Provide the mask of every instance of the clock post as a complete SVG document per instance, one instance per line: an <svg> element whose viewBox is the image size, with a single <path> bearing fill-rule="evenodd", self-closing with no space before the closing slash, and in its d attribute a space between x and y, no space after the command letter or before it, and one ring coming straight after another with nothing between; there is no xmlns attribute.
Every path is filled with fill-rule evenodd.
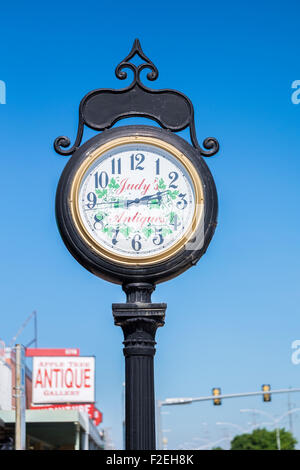
<svg viewBox="0 0 300 470"><path fill-rule="evenodd" d="M153 360L155 352L155 336L157 328L164 325L166 303L151 303L151 294L155 287L149 283L132 283L123 286L127 299L126 303L112 305L115 324L122 327L124 335L125 377L125 392L126 440L126 449L130 450L137 449L155 449L155 410L154 387L154 373Z"/></svg>
<svg viewBox="0 0 300 470"><path fill-rule="evenodd" d="M126 295L126 303L112 303L114 323L122 328L124 336L125 376L125 421L127 450L155 450L155 416L154 373L155 337L157 328L164 325L166 303L152 303L151 295L158 283L170 280L196 264L206 251L216 229L218 204L214 180L203 158L215 155L219 149L218 141L214 137L205 138L202 148L197 141L192 102L181 92L169 89L152 89L144 85L141 79L142 71L149 69L146 76L149 81L157 80L158 69L143 52L140 42L136 39L130 52L114 71L119 80L127 79L126 69L133 73L133 80L125 89L97 89L85 95L80 104L77 136L72 146L69 137L61 136L54 141L55 151L63 156L72 155L61 175L56 192L56 220L63 241L74 258L91 273L107 281L121 285ZM138 125L113 127L118 120L131 117L142 117L156 121L161 127ZM85 126L100 132L96 136L81 144ZM190 143L174 133L186 129L190 130ZM136 54L142 62L137 66L131 61Z"/></svg>

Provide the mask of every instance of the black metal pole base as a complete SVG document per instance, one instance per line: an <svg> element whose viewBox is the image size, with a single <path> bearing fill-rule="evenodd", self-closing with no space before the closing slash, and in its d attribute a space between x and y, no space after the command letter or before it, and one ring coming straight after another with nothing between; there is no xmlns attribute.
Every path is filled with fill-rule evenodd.
<svg viewBox="0 0 300 470"><path fill-rule="evenodd" d="M122 286L127 296L127 303L113 304L112 307L115 324L121 326L124 334L125 376L125 413L126 435L126 450L155 450L155 404L153 359L155 352L155 336L157 328L164 325L166 303L151 303L151 295L156 286L146 283L133 283Z"/></svg>

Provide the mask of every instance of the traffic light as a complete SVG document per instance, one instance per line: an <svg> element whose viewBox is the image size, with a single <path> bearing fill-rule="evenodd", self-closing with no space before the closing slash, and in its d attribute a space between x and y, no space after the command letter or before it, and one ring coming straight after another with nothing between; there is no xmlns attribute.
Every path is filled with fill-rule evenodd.
<svg viewBox="0 0 300 470"><path fill-rule="evenodd" d="M266 402L270 402L271 400L271 394L269 393L264 393L263 396L263 401ZM269 392L271 390L271 386L267 384L263 384L262 387L262 391L265 392Z"/></svg>
<svg viewBox="0 0 300 470"><path fill-rule="evenodd" d="M221 388L213 388L212 391L212 395L217 397L217 396L221 395ZM213 405L221 405L221 399L217 398L213 400Z"/></svg>

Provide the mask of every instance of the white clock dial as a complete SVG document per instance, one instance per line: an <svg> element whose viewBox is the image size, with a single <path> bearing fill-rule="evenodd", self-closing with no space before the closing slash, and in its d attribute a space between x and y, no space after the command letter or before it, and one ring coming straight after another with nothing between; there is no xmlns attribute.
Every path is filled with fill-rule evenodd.
<svg viewBox="0 0 300 470"><path fill-rule="evenodd" d="M168 250L182 239L190 228L194 217L196 203L195 190L192 178L185 165L168 150L148 143L134 142L111 148L93 160L91 164L82 176L77 195L77 200L81 222L89 237L99 246L110 252L129 259L136 259L156 256Z"/></svg>

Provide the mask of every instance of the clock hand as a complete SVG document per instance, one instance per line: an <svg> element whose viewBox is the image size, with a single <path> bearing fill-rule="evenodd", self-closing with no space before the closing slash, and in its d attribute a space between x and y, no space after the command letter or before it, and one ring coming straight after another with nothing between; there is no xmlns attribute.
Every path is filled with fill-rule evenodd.
<svg viewBox="0 0 300 470"><path fill-rule="evenodd" d="M122 207L121 205L126 203L126 201L114 200L116 201L108 201L100 203L96 203L92 208L88 207L89 208L84 209L85 211L94 210L98 208L98 206L108 206L118 204L120 204L120 207Z"/></svg>
<svg viewBox="0 0 300 470"><path fill-rule="evenodd" d="M161 200L162 195L167 193L169 191L168 190L159 192L151 195L141 197L143 198L138 198L134 200L128 200L127 202L127 206L131 204L137 204L141 203L144 204L148 202L149 200L153 199L157 199Z"/></svg>
<svg viewBox="0 0 300 470"><path fill-rule="evenodd" d="M161 200L162 196L168 192L168 190L164 190L166 191L161 191L154 194L145 196L131 200L121 200L108 201L100 203L96 203L94 207L85 209L86 211L91 210L95 210L96 206L109 206L117 204L119 208L120 207L127 207L132 204L147 204L149 200L157 199Z"/></svg>

